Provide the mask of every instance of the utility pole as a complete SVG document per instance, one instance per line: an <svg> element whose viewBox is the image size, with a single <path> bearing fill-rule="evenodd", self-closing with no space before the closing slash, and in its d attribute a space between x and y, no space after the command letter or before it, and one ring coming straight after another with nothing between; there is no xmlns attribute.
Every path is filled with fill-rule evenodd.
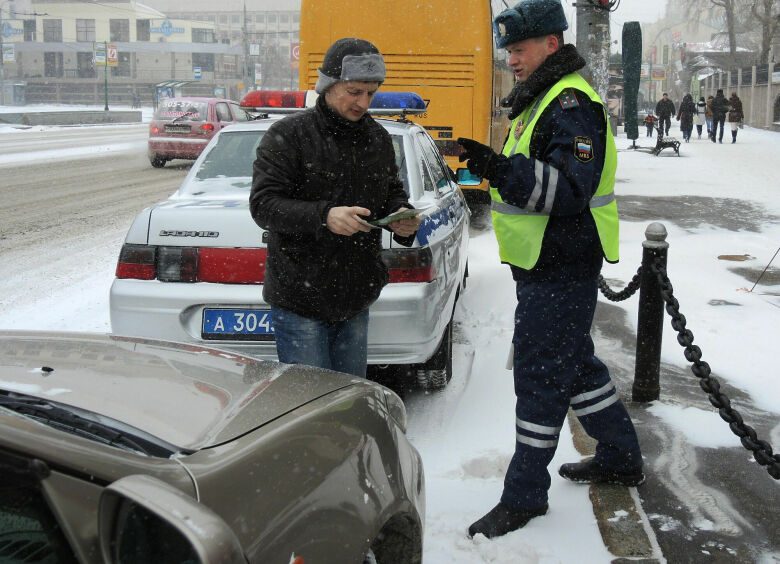
<svg viewBox="0 0 780 564"><path fill-rule="evenodd" d="M610 26L609 14L610 10L615 4L617 0L578 0L575 4L577 11L576 48L586 61L587 65L581 72L582 76L590 83L606 104L609 81Z"/></svg>
<svg viewBox="0 0 780 564"><path fill-rule="evenodd" d="M247 23L247 16L246 1L244 0L243 5L243 24L242 29L243 51L243 72L245 87L247 92L251 89L249 84L255 84L253 79L250 83L249 62L249 47Z"/></svg>

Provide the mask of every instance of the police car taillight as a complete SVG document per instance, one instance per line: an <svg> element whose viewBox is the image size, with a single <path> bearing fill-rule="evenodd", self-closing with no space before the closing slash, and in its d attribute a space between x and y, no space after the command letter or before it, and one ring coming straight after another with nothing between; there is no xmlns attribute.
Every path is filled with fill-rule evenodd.
<svg viewBox="0 0 780 564"><path fill-rule="evenodd" d="M387 249L382 251L382 259L389 270L389 283L414 282L430 282L436 279L436 272L430 247L402 249Z"/></svg>
<svg viewBox="0 0 780 564"><path fill-rule="evenodd" d="M122 279L157 280L164 282L204 282L234 284L263 284L266 259L266 248L229 248L179 247L125 244L121 249L115 277Z"/></svg>

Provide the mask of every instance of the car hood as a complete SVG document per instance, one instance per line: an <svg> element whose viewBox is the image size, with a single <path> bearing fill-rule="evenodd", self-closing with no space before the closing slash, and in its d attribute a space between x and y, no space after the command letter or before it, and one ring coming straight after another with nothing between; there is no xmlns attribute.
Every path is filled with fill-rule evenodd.
<svg viewBox="0 0 780 564"><path fill-rule="evenodd" d="M149 221L148 245L229 247L249 247L254 248L265 247L262 237L263 231L254 221L249 210L247 194L236 193L234 198L212 199L208 198L170 199L156 205L152 208Z"/></svg>
<svg viewBox="0 0 780 564"><path fill-rule="evenodd" d="M312 367L288 365L270 361L259 361L229 352L189 345L97 334L18 332L0 332L0 389L17 392L98 413L142 430L184 450L194 451L230 441L330 392L349 386L356 381L354 377Z"/></svg>

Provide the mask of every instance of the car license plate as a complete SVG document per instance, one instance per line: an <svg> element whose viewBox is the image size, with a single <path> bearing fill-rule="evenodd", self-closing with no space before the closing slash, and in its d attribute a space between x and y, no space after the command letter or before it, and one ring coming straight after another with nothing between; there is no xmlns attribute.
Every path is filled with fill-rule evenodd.
<svg viewBox="0 0 780 564"><path fill-rule="evenodd" d="M190 133L190 125L166 125L165 128L166 133L186 134Z"/></svg>
<svg viewBox="0 0 780 564"><path fill-rule="evenodd" d="M267 310L239 309L205 309L203 313L202 338L216 340L240 340L271 341L275 340L274 331L271 320L271 312Z"/></svg>

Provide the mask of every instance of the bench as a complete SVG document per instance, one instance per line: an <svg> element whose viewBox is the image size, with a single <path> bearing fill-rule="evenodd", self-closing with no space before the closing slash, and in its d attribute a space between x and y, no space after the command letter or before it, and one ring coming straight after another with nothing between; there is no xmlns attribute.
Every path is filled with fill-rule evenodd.
<svg viewBox="0 0 780 564"><path fill-rule="evenodd" d="M658 156L664 148L672 148L679 157L680 155L679 151L680 143L676 138L663 136L663 123L659 120L659 124L656 130L657 132L657 142L655 147L651 151L651 153Z"/></svg>

